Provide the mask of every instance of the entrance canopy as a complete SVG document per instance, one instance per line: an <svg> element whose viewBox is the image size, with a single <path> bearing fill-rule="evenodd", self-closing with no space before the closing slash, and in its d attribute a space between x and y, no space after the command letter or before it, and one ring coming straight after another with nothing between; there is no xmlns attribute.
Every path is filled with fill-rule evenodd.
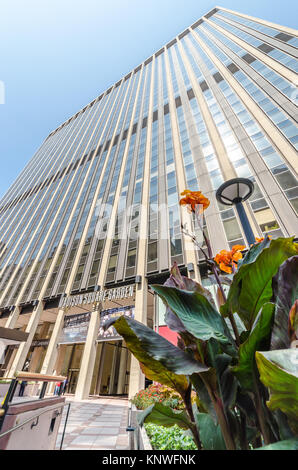
<svg viewBox="0 0 298 470"><path fill-rule="evenodd" d="M14 329L7 328L3 327L0 327L0 364L3 364L5 360L4 353L5 350L7 346L14 345L18 345L22 342L24 342L27 340L29 333L28 333Z"/></svg>
<svg viewBox="0 0 298 470"><path fill-rule="evenodd" d="M45 309L43 313L48 319L51 315L56 316L60 309L65 310L64 323L60 336L58 340L58 344L84 343L86 340L92 311L98 310L100 317L100 324L97 336L96 341L121 340L121 337L112 326L106 332L103 327L110 318L123 315L134 318L135 292L135 283L130 285L122 286L109 289L100 289L87 293L75 295L62 295L58 304L53 308Z"/></svg>
<svg viewBox="0 0 298 470"><path fill-rule="evenodd" d="M9 345L18 344L27 340L29 333L24 332L19 330L8 328L0 327L0 340L2 344Z"/></svg>
<svg viewBox="0 0 298 470"><path fill-rule="evenodd" d="M72 295L68 296L62 295L57 306L50 308L46 307L44 312L47 316L46 321L50 321L55 322L56 316L59 310L64 307L66 316L71 315L75 315L87 312L92 312L94 308L94 304L101 303L101 310L105 310L134 305L135 301L135 287L134 283L129 285L110 289L104 289L84 294Z"/></svg>

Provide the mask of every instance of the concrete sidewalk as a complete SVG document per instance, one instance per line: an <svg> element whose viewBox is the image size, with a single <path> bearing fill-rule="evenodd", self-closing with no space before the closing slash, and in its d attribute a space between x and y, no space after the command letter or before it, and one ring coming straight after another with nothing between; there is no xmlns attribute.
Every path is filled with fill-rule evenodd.
<svg viewBox="0 0 298 470"><path fill-rule="evenodd" d="M126 398L112 397L96 397L81 401L76 401L70 396L66 396L66 402L71 404L70 411L67 423L63 444L63 450L124 450L128 449L128 433L126 432L128 408L128 401ZM67 406L65 406L60 427L56 445L56 449L60 448L61 439L67 410Z"/></svg>

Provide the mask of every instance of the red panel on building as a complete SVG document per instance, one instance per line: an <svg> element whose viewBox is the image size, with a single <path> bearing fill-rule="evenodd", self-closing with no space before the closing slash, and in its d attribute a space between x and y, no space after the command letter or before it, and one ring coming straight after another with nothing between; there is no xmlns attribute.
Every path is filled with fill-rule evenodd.
<svg viewBox="0 0 298 470"><path fill-rule="evenodd" d="M159 326L158 333L165 338L170 342L176 346L177 346L177 341L178 337L177 333L171 330L166 326Z"/></svg>

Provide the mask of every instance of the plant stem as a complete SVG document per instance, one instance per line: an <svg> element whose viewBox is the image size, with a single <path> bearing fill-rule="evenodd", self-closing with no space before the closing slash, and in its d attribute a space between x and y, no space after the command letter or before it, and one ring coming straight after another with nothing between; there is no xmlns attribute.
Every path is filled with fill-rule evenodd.
<svg viewBox="0 0 298 470"><path fill-rule="evenodd" d="M256 437L254 443L253 442L254 446L252 447L256 448L258 448L262 447L262 440L260 435Z"/></svg>
<svg viewBox="0 0 298 470"><path fill-rule="evenodd" d="M235 335L235 340L238 347L240 344L240 338L239 333L233 314L230 312L229 311L228 317L229 319ZM222 295L225 302L227 301L225 293L223 289L222 284L218 275L217 270L215 264L212 268L212 271L216 279Z"/></svg>
<svg viewBox="0 0 298 470"><path fill-rule="evenodd" d="M200 450L202 449L202 445L200 439L198 430L196 425L194 421L194 417L191 405L189 407L189 405L186 400L184 401L187 412L192 423L191 430L194 437L195 442L198 448L198 450Z"/></svg>
<svg viewBox="0 0 298 470"><path fill-rule="evenodd" d="M199 435L198 430L195 424L193 424L191 428L190 428L194 438L195 443L197 446L198 450L202 450L202 446L201 442L199 438Z"/></svg>
<svg viewBox="0 0 298 470"><path fill-rule="evenodd" d="M186 229L182 228L182 233L183 233L187 236L191 238L192 242L198 247L204 256L206 260L207 261L208 261L208 257L197 241L195 237L195 236L190 233Z"/></svg>
<svg viewBox="0 0 298 470"><path fill-rule="evenodd" d="M187 412L192 423L192 425L191 430L194 437L195 442L199 450L201 450L202 446L199 435L199 432L196 425L191 402L191 395L192 385L190 384L188 388L188 389L184 395L181 395L183 399L186 409Z"/></svg>
<svg viewBox="0 0 298 470"><path fill-rule="evenodd" d="M241 427L240 432L241 450L249 450L249 447L247 439L246 426L246 417L244 413L240 410L240 425Z"/></svg>
<svg viewBox="0 0 298 470"><path fill-rule="evenodd" d="M258 388L261 401L262 405L262 409L264 414L266 424L267 424L270 442L273 443L278 441L281 440L280 434L279 433L279 429L274 417L269 410L266 405L266 400L270 398L269 397L268 391L260 381L258 381Z"/></svg>
<svg viewBox="0 0 298 470"><path fill-rule="evenodd" d="M236 450L236 447L231 433L229 427L223 408L222 403L219 403L218 400L213 401L215 409L217 415L219 424L224 438L227 449L228 450Z"/></svg>
<svg viewBox="0 0 298 470"><path fill-rule="evenodd" d="M259 422L260 429L264 439L265 444L267 445L271 443L270 434L266 421L264 412L262 404L262 401L258 384L258 381L255 370L253 370L253 384L254 390L255 404L257 412L257 415Z"/></svg>
<svg viewBox="0 0 298 470"><path fill-rule="evenodd" d="M204 374L200 374L201 379L202 379L210 397L214 406L217 417L222 433L226 446L227 450L236 450L236 448L234 440L229 427L223 407L222 401L217 397L207 381L204 377Z"/></svg>
<svg viewBox="0 0 298 470"><path fill-rule="evenodd" d="M183 396L183 400L185 405L191 421L194 422L195 422L194 416L192 408L191 399L191 392L192 388L191 384L190 384L186 392Z"/></svg>
<svg viewBox="0 0 298 470"><path fill-rule="evenodd" d="M228 317L229 319L235 335L236 344L239 346L240 344L240 339L238 329L233 315L229 311ZM215 264L213 264L212 267L212 271L214 275L221 293L225 303L227 300L223 287L218 274L217 271ZM208 253L211 259L212 258L213 258L212 250L210 244L210 243L203 230L203 235L205 239L206 245L207 243Z"/></svg>
<svg viewBox="0 0 298 470"><path fill-rule="evenodd" d="M213 260L213 255L212 250L209 239L208 238L205 233L200 220L197 209L195 212L196 219L201 230L207 247L208 255L210 260ZM238 347L240 344L240 338L238 330L233 314L229 312L228 317L229 319L234 332L236 343ZM212 267L212 271L214 275L224 300L226 303L226 296L215 265L213 261Z"/></svg>
<svg viewBox="0 0 298 470"><path fill-rule="evenodd" d="M228 316L229 319L233 329L235 335L235 339L237 346L240 346L240 338L238 330L233 314L229 313Z"/></svg>

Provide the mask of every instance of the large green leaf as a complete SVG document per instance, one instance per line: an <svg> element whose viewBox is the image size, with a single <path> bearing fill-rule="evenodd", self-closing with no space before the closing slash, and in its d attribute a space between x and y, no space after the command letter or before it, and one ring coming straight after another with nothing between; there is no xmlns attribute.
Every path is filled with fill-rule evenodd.
<svg viewBox="0 0 298 470"><path fill-rule="evenodd" d="M170 276L163 285L170 287L174 287L191 292L195 291L205 296L214 307L215 307L214 301L210 291L204 288L198 283L194 280L185 276L181 275L180 271L176 262L175 261L170 271ZM178 333L184 341L185 344L188 345L195 342L195 338L188 332L186 331L185 327L178 317L174 313L167 305L166 309L165 320L166 325L172 330Z"/></svg>
<svg viewBox="0 0 298 470"><path fill-rule="evenodd" d="M196 338L205 341L214 338L221 343L226 344L232 344L233 340L225 323L221 316L204 295L197 292L189 292L172 287L155 285L151 287L161 297L164 302L177 316L183 324L186 330Z"/></svg>
<svg viewBox="0 0 298 470"><path fill-rule="evenodd" d="M280 265L288 258L298 254L298 244L293 243L293 238L281 238L271 241L270 245L261 250L262 247L258 246L251 249L247 261L245 257L238 271L235 275L231 286L229 292L226 304L221 307L221 313L225 316L236 311L244 323L246 328L250 330L258 313L264 304L272 300L272 279L276 274Z"/></svg>
<svg viewBox="0 0 298 470"><path fill-rule="evenodd" d="M221 400L225 410L229 409L233 405L235 401L238 383L235 377L232 373L230 369L232 358L228 355L221 352L220 344L212 337L208 342L207 346L208 356L208 364L212 365L212 367L204 377L205 381L208 381L210 387Z"/></svg>
<svg viewBox="0 0 298 470"><path fill-rule="evenodd" d="M231 371L230 366L232 358L226 354L221 354L216 356L215 360L215 364L217 379L217 386L218 392L222 402L223 406L226 411L230 408L234 406L236 398L238 384L236 380Z"/></svg>
<svg viewBox="0 0 298 470"><path fill-rule="evenodd" d="M210 415L205 413L199 413L195 413L195 418L199 432L201 443L202 441L202 446L204 450L226 450L226 446L222 434L221 430L219 425L214 423Z"/></svg>
<svg viewBox="0 0 298 470"><path fill-rule="evenodd" d="M273 412L273 415L277 424L280 437L280 440L284 440L291 439L295 437L293 432L290 427L289 424L287 417L280 409L278 409Z"/></svg>
<svg viewBox="0 0 298 470"><path fill-rule="evenodd" d="M184 290L191 292L197 292L205 296L215 308L215 303L212 295L210 291L194 280L188 277L181 275L179 268L175 261L170 271L170 276L163 285L170 287L175 287L179 289Z"/></svg>
<svg viewBox="0 0 298 470"><path fill-rule="evenodd" d="M217 417L215 409L207 389L204 382L199 374L192 374L190 377L191 382L195 390L200 402L202 403L204 407L208 412L212 419L214 423L217 423ZM211 385L210 389L216 389L216 371L212 368L205 374L205 380Z"/></svg>
<svg viewBox="0 0 298 470"><path fill-rule="evenodd" d="M277 274L273 279L273 292L274 296L273 300L276 304L276 310L272 334L271 345L271 349L285 349L290 347L290 340L288 332L288 320L290 311L294 303L298 297L298 256L293 256L284 262L281 266Z"/></svg>
<svg viewBox="0 0 298 470"><path fill-rule="evenodd" d="M253 263L257 258L262 251L270 245L271 241L268 236L269 235L266 235L263 241L259 243L256 243L250 247L244 256L243 259L240 259L237 264L238 268L239 269L241 265L247 265Z"/></svg>
<svg viewBox="0 0 298 470"><path fill-rule="evenodd" d="M247 335L248 337L249 332L247 331L245 326L243 322L236 312L233 315L235 324L239 334L240 338L240 342L244 341L243 340L242 338ZM227 321L227 325L231 334L233 337L235 336L233 328L230 321Z"/></svg>
<svg viewBox="0 0 298 470"><path fill-rule="evenodd" d="M232 369L244 389L251 390L253 389L253 379L252 379L255 360L255 353L258 349L265 350L269 348L270 342L271 327L272 325L275 306L271 303L267 303L263 307L254 324L251 332L248 338L239 348L239 355L238 364Z"/></svg>
<svg viewBox="0 0 298 470"><path fill-rule="evenodd" d="M296 438L292 438L294 439L290 439L281 441L271 444L265 446L254 450L298 450L298 439Z"/></svg>
<svg viewBox="0 0 298 470"><path fill-rule="evenodd" d="M196 361L189 355L143 324L125 316L121 316L106 323L105 328L113 324L117 331L125 340L127 347L138 360L143 368L148 378L169 386L177 390L180 394L184 394L188 387L187 375L207 371L208 367Z"/></svg>
<svg viewBox="0 0 298 470"><path fill-rule="evenodd" d="M176 424L183 429L189 429L193 426L187 415L184 411L180 411L174 412L171 408L160 403L156 403L145 409L142 413L137 415L137 419L140 426L143 426L144 422L158 424L166 427L170 427Z"/></svg>
<svg viewBox="0 0 298 470"><path fill-rule="evenodd" d="M288 416L290 425L295 432L298 432L298 349L287 349L285 350L279 350L263 352L256 352L256 360L260 375L260 379L265 386L269 388L270 396L267 405L272 411L279 409Z"/></svg>

